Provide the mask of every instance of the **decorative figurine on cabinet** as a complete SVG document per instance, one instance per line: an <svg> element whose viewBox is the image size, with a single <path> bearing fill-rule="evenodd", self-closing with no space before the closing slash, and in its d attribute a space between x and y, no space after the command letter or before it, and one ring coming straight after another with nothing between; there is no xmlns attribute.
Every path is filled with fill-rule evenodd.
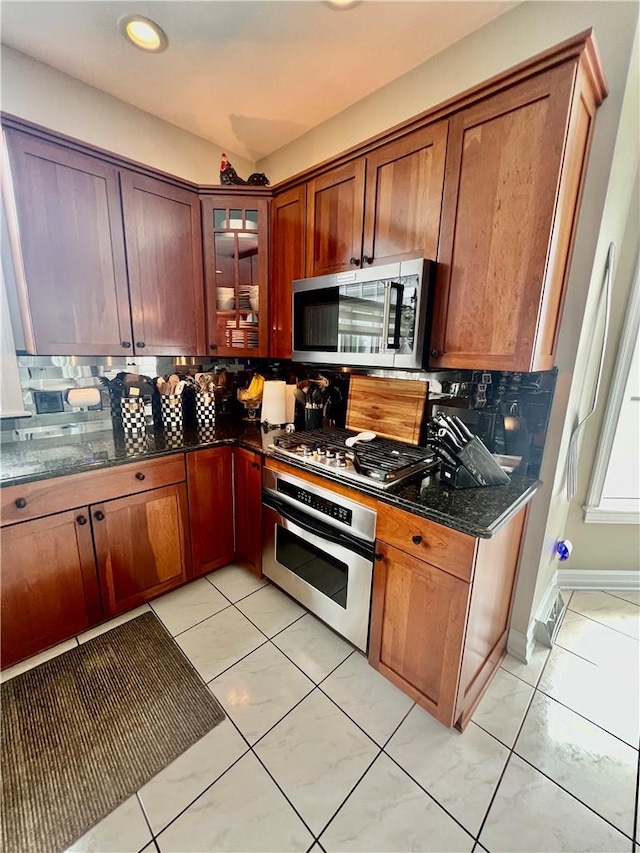
<svg viewBox="0 0 640 853"><path fill-rule="evenodd" d="M269 181L264 173L252 173L247 180L241 178L228 160L227 155L223 152L222 157L220 171L220 183L226 185L238 185L265 186L269 185Z"/></svg>

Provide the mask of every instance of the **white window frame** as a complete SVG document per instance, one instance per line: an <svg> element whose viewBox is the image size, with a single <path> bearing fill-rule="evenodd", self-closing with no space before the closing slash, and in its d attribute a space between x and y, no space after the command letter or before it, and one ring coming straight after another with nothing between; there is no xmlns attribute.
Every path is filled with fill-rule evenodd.
<svg viewBox="0 0 640 853"><path fill-rule="evenodd" d="M638 344L640 323L640 291L638 269L637 263L630 295L609 395L596 455L589 490L583 508L586 523L640 524L640 500L627 499L614 501L603 497L603 490L615 437L627 382L635 348Z"/></svg>

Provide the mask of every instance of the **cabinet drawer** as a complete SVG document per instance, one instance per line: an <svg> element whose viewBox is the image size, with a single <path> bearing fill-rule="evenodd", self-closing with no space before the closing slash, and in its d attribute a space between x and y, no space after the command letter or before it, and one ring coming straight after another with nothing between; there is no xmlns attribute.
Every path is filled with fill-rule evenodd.
<svg viewBox="0 0 640 853"><path fill-rule="evenodd" d="M2 526L62 511L76 507L104 501L180 482L185 480L185 460L184 453L95 471L89 471L57 478L3 488L0 492Z"/></svg>
<svg viewBox="0 0 640 853"><path fill-rule="evenodd" d="M376 532L377 538L466 581L471 579L477 543L475 538L407 512L379 503Z"/></svg>

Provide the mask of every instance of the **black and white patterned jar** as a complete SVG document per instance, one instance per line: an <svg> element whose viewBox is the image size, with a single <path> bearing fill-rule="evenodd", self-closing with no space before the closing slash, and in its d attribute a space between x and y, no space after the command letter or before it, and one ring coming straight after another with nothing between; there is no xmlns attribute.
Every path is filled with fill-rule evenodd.
<svg viewBox="0 0 640 853"><path fill-rule="evenodd" d="M143 454L147 451L147 438L146 434L136 435L129 433L125 433L124 438L124 445L126 456L133 456Z"/></svg>
<svg viewBox="0 0 640 853"><path fill-rule="evenodd" d="M164 444L167 449L177 449L183 447L184 443L184 432L182 427L177 428L167 429L164 430Z"/></svg>
<svg viewBox="0 0 640 853"><path fill-rule="evenodd" d="M144 401L139 397L123 397L120 401L120 408L122 420L122 425L126 436L142 437L146 436L146 425Z"/></svg>
<svg viewBox="0 0 640 853"><path fill-rule="evenodd" d="M198 425L215 425L215 398L214 394L206 393L196 393L195 398L196 421Z"/></svg>
<svg viewBox="0 0 640 853"><path fill-rule="evenodd" d="M199 443L206 443L214 441L216 437L216 431L214 425L203 425L199 424L197 428L197 432L198 438Z"/></svg>
<svg viewBox="0 0 640 853"><path fill-rule="evenodd" d="M183 420L182 395L161 395L160 398L162 425L165 432L182 430L183 426Z"/></svg>

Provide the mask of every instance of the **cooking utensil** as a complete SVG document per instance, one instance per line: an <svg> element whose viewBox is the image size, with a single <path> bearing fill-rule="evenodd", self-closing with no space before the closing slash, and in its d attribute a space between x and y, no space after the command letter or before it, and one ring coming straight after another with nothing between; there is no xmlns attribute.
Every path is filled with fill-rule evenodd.
<svg viewBox="0 0 640 853"><path fill-rule="evenodd" d="M354 446L357 442L368 442L374 440L377 436L376 432L368 431L364 431L359 433L355 436L350 437L345 440L345 445L350 448Z"/></svg>

